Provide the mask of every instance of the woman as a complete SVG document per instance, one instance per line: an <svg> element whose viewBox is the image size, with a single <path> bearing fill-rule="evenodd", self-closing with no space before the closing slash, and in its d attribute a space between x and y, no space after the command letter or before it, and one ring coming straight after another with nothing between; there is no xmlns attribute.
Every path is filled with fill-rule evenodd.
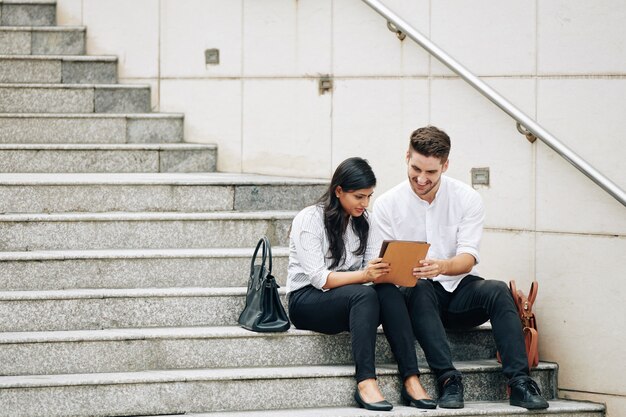
<svg viewBox="0 0 626 417"><path fill-rule="evenodd" d="M387 411L392 409L392 404L385 400L376 381L375 368L375 345L377 329L381 316L377 292L374 286L362 285L368 283L375 283L377 279L390 271L389 265L374 257L380 248L380 243L371 232L366 210L376 184L376 177L366 160L357 157L347 159L338 166L332 178L330 186L317 204L304 209L294 218L290 235L290 250L287 285L289 316L295 327L330 334L346 331L351 332L352 352L356 367L357 388L354 397L359 406L370 410ZM386 320L385 330L405 382L402 392L403 400L410 396L413 405L423 408L435 408L436 403L429 398L419 382L413 335L404 331L412 327L394 326L392 320ZM383 292L387 285L380 285Z"/></svg>

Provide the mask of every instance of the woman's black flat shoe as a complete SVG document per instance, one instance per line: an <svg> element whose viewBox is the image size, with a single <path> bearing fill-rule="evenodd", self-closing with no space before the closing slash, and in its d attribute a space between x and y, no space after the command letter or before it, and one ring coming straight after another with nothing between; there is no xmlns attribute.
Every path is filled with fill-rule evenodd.
<svg viewBox="0 0 626 417"><path fill-rule="evenodd" d="M359 406L368 410L375 411L388 411L392 410L393 406L391 403L385 400L374 403L368 403L363 400L360 395L358 387L354 395L355 400Z"/></svg>
<svg viewBox="0 0 626 417"><path fill-rule="evenodd" d="M435 409L437 406L437 401L430 399L415 399L411 396L410 396L405 387L403 387L401 392L401 396L406 406L411 406L422 409Z"/></svg>

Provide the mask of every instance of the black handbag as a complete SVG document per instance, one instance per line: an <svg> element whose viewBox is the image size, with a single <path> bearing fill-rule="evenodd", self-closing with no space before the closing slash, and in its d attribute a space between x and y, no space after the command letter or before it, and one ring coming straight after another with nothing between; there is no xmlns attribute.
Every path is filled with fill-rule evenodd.
<svg viewBox="0 0 626 417"><path fill-rule="evenodd" d="M251 260L250 274L247 291L245 308L239 317L238 322L243 328L258 332L282 332L288 330L290 326L289 320L279 297L278 292L279 287L272 273L272 261L271 246L268 238L264 236L258 243ZM262 260L260 265L255 265L258 252L262 246ZM268 261L268 268L266 268L266 261Z"/></svg>

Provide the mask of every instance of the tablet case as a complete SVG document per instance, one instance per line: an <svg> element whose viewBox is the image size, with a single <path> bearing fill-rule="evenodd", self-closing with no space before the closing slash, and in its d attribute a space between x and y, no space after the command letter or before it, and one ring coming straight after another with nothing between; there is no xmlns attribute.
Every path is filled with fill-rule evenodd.
<svg viewBox="0 0 626 417"><path fill-rule="evenodd" d="M400 286L411 287L416 286L417 280L412 274L412 269L420 265L419 261L425 259L430 246L428 243L416 241L388 240L384 240L378 257L382 257L382 261L390 264L391 268L391 272L378 280L377 283L392 283Z"/></svg>

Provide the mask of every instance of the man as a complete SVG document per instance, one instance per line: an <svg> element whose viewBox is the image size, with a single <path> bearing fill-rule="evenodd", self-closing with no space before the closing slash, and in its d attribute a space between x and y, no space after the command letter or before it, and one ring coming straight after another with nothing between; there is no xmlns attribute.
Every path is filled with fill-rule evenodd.
<svg viewBox="0 0 626 417"><path fill-rule="evenodd" d="M402 288L413 331L424 352L429 365L436 375L439 392L438 406L445 408L464 408L462 374L453 366L445 328L474 327L490 319L497 348L501 355L504 375L509 379L508 384L511 390L510 404L531 409L548 409L548 402L543 398L535 381L530 378L523 334L517 311L508 288L504 282L484 279L476 275L475 265L479 262L479 246L483 230L484 210L480 195L473 189L460 181L444 176L449 164L450 139L446 133L433 126L418 129L412 133L406 157L408 166L408 181L404 181L379 197L375 204L373 219L384 239L428 241L431 245L428 256L413 272L418 284L412 288Z"/></svg>

